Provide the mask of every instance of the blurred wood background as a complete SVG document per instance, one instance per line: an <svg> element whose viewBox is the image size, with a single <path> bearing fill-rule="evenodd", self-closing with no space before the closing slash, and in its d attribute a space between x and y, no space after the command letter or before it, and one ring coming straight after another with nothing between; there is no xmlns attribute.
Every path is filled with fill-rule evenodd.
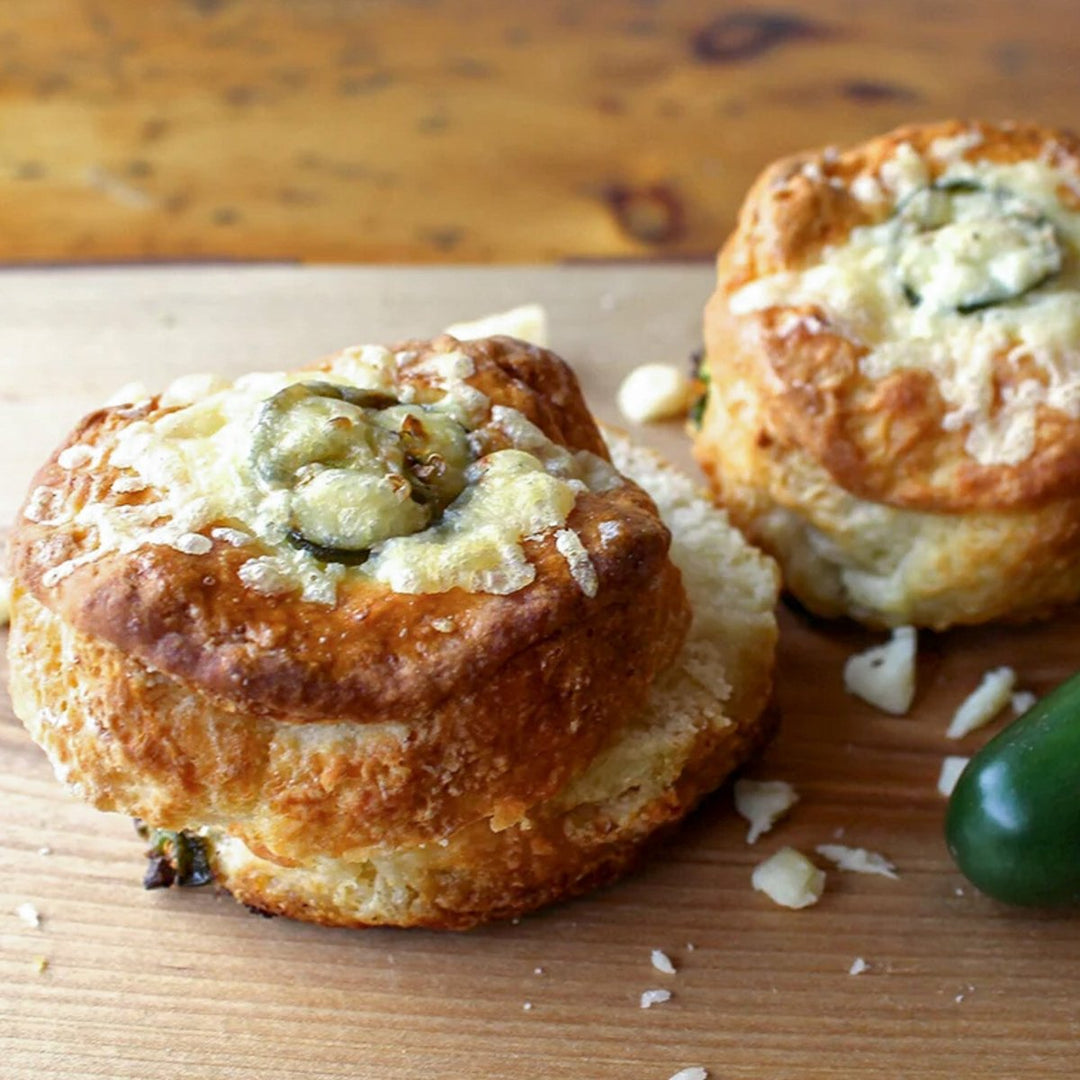
<svg viewBox="0 0 1080 1080"><path fill-rule="evenodd" d="M707 256L730 227L742 193L762 164L782 153L812 144L847 143L907 120L951 115L1022 116L1067 126L1080 107L1078 9L1072 0L611 0L5 0L0 7L0 262L231 258L315 261L556 261L569 259Z"/></svg>

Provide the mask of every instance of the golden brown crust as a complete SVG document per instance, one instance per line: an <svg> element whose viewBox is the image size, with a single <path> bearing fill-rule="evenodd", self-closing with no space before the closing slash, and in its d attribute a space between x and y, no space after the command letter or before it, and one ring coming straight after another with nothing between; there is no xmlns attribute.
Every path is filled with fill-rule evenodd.
<svg viewBox="0 0 1080 1080"><path fill-rule="evenodd" d="M538 571L535 583L508 596L451 592L406 596L356 577L342 586L333 609L292 596L268 600L239 582L238 568L252 556L216 539L211 553L194 558L164 545L144 546L129 554L108 554L48 586L42 580L51 568L92 548L95 538L77 527L32 522L21 514L11 537L13 578L80 631L112 643L136 658L236 707L300 720L344 716L356 722L376 723L424 714L450 699L472 696L518 655L611 607L615 612L655 581L666 563L668 536L648 498L631 483L608 492L580 494L568 525L578 533L596 570L599 586L595 599L584 596L550 537L524 545ZM405 378L433 354L460 350L472 358L476 371L467 381L496 403L518 410L558 444L606 457L606 451L570 369L553 354L507 337L462 344L446 336L429 343L410 342L397 347L416 354L404 367ZM102 444L120 427L161 412L153 405L145 409L105 409L86 418L35 478L34 486L55 490L64 505L78 507L91 500L112 506L144 500L146 493L116 493L114 469L67 470L56 461L66 446ZM610 519L626 524L614 539L601 544L597 526ZM673 634L656 652L670 654L681 635L673 619ZM448 617L455 622L452 635L436 629Z"/></svg>
<svg viewBox="0 0 1080 1080"><path fill-rule="evenodd" d="M947 408L931 374L911 366L874 380L860 372L859 360L868 350L818 308L774 307L734 315L729 300L738 289L765 276L811 266L827 245L842 245L854 227L883 222L895 209L895 200L859 200L851 185L881 178L882 169L905 143L923 155L933 179L944 166L927 151L935 141L975 133L978 140L961 152L964 160L1007 163L1041 158L1080 178L1080 143L1070 134L1030 125L948 122L905 127L841 154L803 154L777 163L763 174L748 193L737 228L719 255L719 284L706 309L705 333L713 381L741 379L763 399L761 439L788 443L818 462L838 485L861 498L901 508L950 513L1028 508L1073 493L1080 482L1080 420L1039 404L1033 453L1018 463L981 463L965 451L968 426L942 427ZM1005 350L994 357L995 415L1006 395L1028 378L1046 383L1045 371ZM1064 187L1058 193L1063 205L1076 209L1076 193Z"/></svg>
<svg viewBox="0 0 1080 1080"><path fill-rule="evenodd" d="M687 756L692 763L674 784L644 806L629 821L621 821L604 806L582 806L569 812L534 815L525 827L515 825L495 833L484 821L464 829L418 864L358 866L350 871L354 880L370 875L390 876L405 899L392 907L343 905L339 882L312 879L310 874L282 872L281 868L257 857L217 858L212 840L210 847L215 880L239 901L264 913L332 926L357 928L384 925L409 926L461 931L486 922L520 916L552 902L568 899L613 882L635 866L708 794L766 743L776 728L777 714L771 709L763 715L745 713L728 727L703 729Z"/></svg>

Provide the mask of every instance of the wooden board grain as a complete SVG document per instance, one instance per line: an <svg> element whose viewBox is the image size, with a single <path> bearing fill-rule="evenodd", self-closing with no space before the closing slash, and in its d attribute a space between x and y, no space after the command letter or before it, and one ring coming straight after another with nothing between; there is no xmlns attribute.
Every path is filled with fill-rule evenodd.
<svg viewBox="0 0 1080 1080"><path fill-rule="evenodd" d="M427 0L5 0L0 9L0 260L19 261L193 257L389 261L548 261L569 258L710 255L730 226L745 188L767 161L806 146L857 141L902 122L947 117L1026 118L1070 126L1080 110L1074 0L738 0L605 0L601 3Z"/></svg>
<svg viewBox="0 0 1080 1080"><path fill-rule="evenodd" d="M951 867L941 837L943 802L935 788L940 761L958 748L942 737L952 710L989 665L1012 663L1025 687L1041 693L1076 667L1080 618L1069 614L1044 627L923 635L916 706L908 718L888 718L842 693L843 658L874 638L850 626L820 627L785 609L778 684L783 731L751 773L793 781L803 799L789 819L751 848L723 790L640 872L612 888L529 918L464 935L389 931L335 931L256 917L212 890L146 893L140 888L141 846L126 820L96 813L67 797L3 700L0 718L0 1076L7 1080L156 1080L468 1078L665 1080L683 1066L702 1065L713 1078L962 1077L1075 1077L1080 1023L1080 919L1007 910L974 893ZM643 359L681 359L697 342L698 314L711 274L694 269L430 270L229 269L176 271L12 272L0 276L0 514L10 519L34 464L78 415L128 378L158 384L183 371L289 365L346 342L432 332L453 319L536 298L550 306L555 345L575 363L597 412L612 420L611 393L621 373ZM810 851L842 831L843 842L884 852L899 866L900 880L833 873L820 905L797 913L776 908L749 887L752 865L784 843ZM686 461L677 425L639 433ZM643 1011L638 995L657 986L672 990L672 1001ZM679 970L672 978L651 968L649 950L665 949ZM14 909L28 901L41 913L41 928L24 926ZM856 956L871 965L864 975L847 974Z"/></svg>

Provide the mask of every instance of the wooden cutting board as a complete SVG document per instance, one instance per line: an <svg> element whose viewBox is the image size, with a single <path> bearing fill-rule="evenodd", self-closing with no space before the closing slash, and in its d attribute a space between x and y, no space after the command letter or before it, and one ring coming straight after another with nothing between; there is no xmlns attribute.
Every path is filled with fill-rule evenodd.
<svg viewBox="0 0 1080 1080"><path fill-rule="evenodd" d="M520 921L466 934L331 930L257 917L211 890L143 892L141 846L127 819L99 814L67 797L3 700L0 722L0 1078L221 1079L240 1078L467 1078L664 1080L685 1066L704 1066L712 1078L1075 1076L1080 1068L1080 917L1010 911L974 893L951 866L940 834L944 804L935 785L943 755L972 750L986 739L982 732L958 747L942 736L954 708L991 665L1012 664L1023 687L1042 693L1078 666L1075 614L1037 628L922 635L917 703L908 718L889 718L844 694L840 680L844 658L876 638L850 626L820 627L785 609L778 681L783 731L750 774L792 781L803 797L790 818L751 848L725 788L643 870L612 888ZM0 277L0 516L10 521L34 467L77 417L131 378L157 386L181 372L294 365L344 343L432 333L448 322L535 299L549 305L554 346L574 363L599 415L616 421L611 396L621 374L645 359L682 362L698 340L699 311L710 286L710 268L396 269L219 268L9 272ZM831 872L820 904L797 913L777 908L749 887L752 865L785 843L809 851L837 839L890 856L900 879ZM646 428L637 434L689 463L678 425ZM672 990L670 1002L642 1011L639 994L654 987ZM664 949L679 970L667 977L649 965L651 948ZM26 902L40 913L41 927L29 928L15 913ZM863 975L848 974L856 957L870 965Z"/></svg>

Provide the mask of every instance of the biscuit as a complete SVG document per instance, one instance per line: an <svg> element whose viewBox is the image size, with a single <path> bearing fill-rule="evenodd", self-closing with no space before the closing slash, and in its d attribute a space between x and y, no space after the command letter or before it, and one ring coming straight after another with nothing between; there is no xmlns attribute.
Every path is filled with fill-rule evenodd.
<svg viewBox="0 0 1080 1080"><path fill-rule="evenodd" d="M803 154L772 165L753 186L718 261L718 282L705 313L707 401L695 439L695 454L736 523L781 562L787 589L811 611L827 616L847 615L875 627L911 623L931 627L1042 616L1080 595L1080 144L1070 135L1028 125L948 122L906 127L847 151Z"/></svg>
<svg viewBox="0 0 1080 1080"><path fill-rule="evenodd" d="M12 536L11 692L17 713L70 789L99 808L137 816L153 828L197 834L219 884L253 907L329 924L465 927L578 892L623 870L655 830L677 819L762 739L772 659L771 565L724 526L731 556L757 575L742 618L724 616L746 640L697 645L683 577L669 555L670 535L648 494L617 471L568 367L547 351L504 337L463 343L447 338L347 350L301 373L184 381L160 396L87 416L38 474ZM650 717L640 704L674 679L673 711ZM681 662L698 673L681 682Z"/></svg>

